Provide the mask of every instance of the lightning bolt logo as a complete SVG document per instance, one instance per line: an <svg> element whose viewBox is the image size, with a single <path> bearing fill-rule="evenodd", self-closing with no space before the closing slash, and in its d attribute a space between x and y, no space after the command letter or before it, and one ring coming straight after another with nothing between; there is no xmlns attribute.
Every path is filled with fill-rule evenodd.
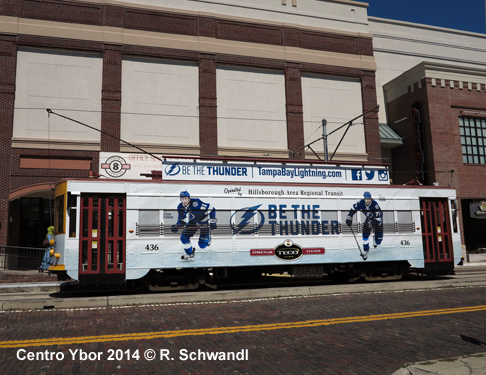
<svg viewBox="0 0 486 375"><path fill-rule="evenodd" d="M241 234L251 234L256 232L263 226L264 222L264 216L262 212L258 211L258 209L262 204L256 206L244 208L235 212L231 218L231 226L233 230L233 235L240 233ZM253 217L258 214L260 215L260 219L258 225L254 228L251 224ZM248 225L251 225L250 229L244 230Z"/></svg>
<svg viewBox="0 0 486 375"><path fill-rule="evenodd" d="M166 167L165 170L166 175L168 176L172 176L176 175L180 172L180 168L179 164L176 163Z"/></svg>

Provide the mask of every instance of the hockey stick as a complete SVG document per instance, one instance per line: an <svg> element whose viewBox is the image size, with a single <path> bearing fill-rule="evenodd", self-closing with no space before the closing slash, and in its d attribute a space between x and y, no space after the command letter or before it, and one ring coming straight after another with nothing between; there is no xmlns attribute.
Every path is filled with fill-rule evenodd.
<svg viewBox="0 0 486 375"><path fill-rule="evenodd" d="M360 255L365 261L367 258L368 254L364 253L362 251L356 236L353 229L352 230L352 226L350 226L351 231L354 237L360 253Z"/></svg>

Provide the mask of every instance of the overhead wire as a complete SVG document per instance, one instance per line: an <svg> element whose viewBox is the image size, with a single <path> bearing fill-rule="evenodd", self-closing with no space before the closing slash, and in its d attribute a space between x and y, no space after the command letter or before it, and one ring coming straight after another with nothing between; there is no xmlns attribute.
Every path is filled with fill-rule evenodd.
<svg viewBox="0 0 486 375"><path fill-rule="evenodd" d="M103 111L103 113L112 114L129 115L168 117L195 118L199 119L202 116L198 115L176 114L152 113L135 112L111 111ZM246 117L217 116L204 116L204 118L212 119L233 120L256 121L279 122L287 122L287 118L277 119L273 119L253 117L252 118ZM81 112L88 113L102 113L102 111L98 110L85 110L62 108L49 108L53 111ZM47 108L29 107L17 107L16 110L41 110L43 111ZM321 124L321 121L313 120L305 120L304 123L311 124ZM341 122L334 121L336 122L328 122L330 123L341 124ZM319 130L319 126L314 133Z"/></svg>

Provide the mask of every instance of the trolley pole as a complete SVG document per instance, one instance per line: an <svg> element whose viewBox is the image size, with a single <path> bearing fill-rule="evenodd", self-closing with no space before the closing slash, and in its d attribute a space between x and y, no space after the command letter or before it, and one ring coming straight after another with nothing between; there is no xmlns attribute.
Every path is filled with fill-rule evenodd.
<svg viewBox="0 0 486 375"><path fill-rule="evenodd" d="M327 136L328 136L327 131L327 121L326 119L322 119L323 136L324 150L324 159L325 161L329 161L328 149Z"/></svg>

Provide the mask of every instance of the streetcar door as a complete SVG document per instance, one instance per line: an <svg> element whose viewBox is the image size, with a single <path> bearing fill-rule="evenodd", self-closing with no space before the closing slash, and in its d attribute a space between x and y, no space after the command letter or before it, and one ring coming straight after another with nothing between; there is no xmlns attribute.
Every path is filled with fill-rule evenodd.
<svg viewBox="0 0 486 375"><path fill-rule="evenodd" d="M435 271L446 270L452 266L453 269L453 256L452 239L450 222L450 218L447 199L420 199L421 209L421 214L422 234L425 264L428 270Z"/></svg>
<svg viewBox="0 0 486 375"><path fill-rule="evenodd" d="M87 285L120 284L125 282L126 262L126 239L125 235L126 217L126 197L122 194L81 194L80 230L79 279L81 284Z"/></svg>

